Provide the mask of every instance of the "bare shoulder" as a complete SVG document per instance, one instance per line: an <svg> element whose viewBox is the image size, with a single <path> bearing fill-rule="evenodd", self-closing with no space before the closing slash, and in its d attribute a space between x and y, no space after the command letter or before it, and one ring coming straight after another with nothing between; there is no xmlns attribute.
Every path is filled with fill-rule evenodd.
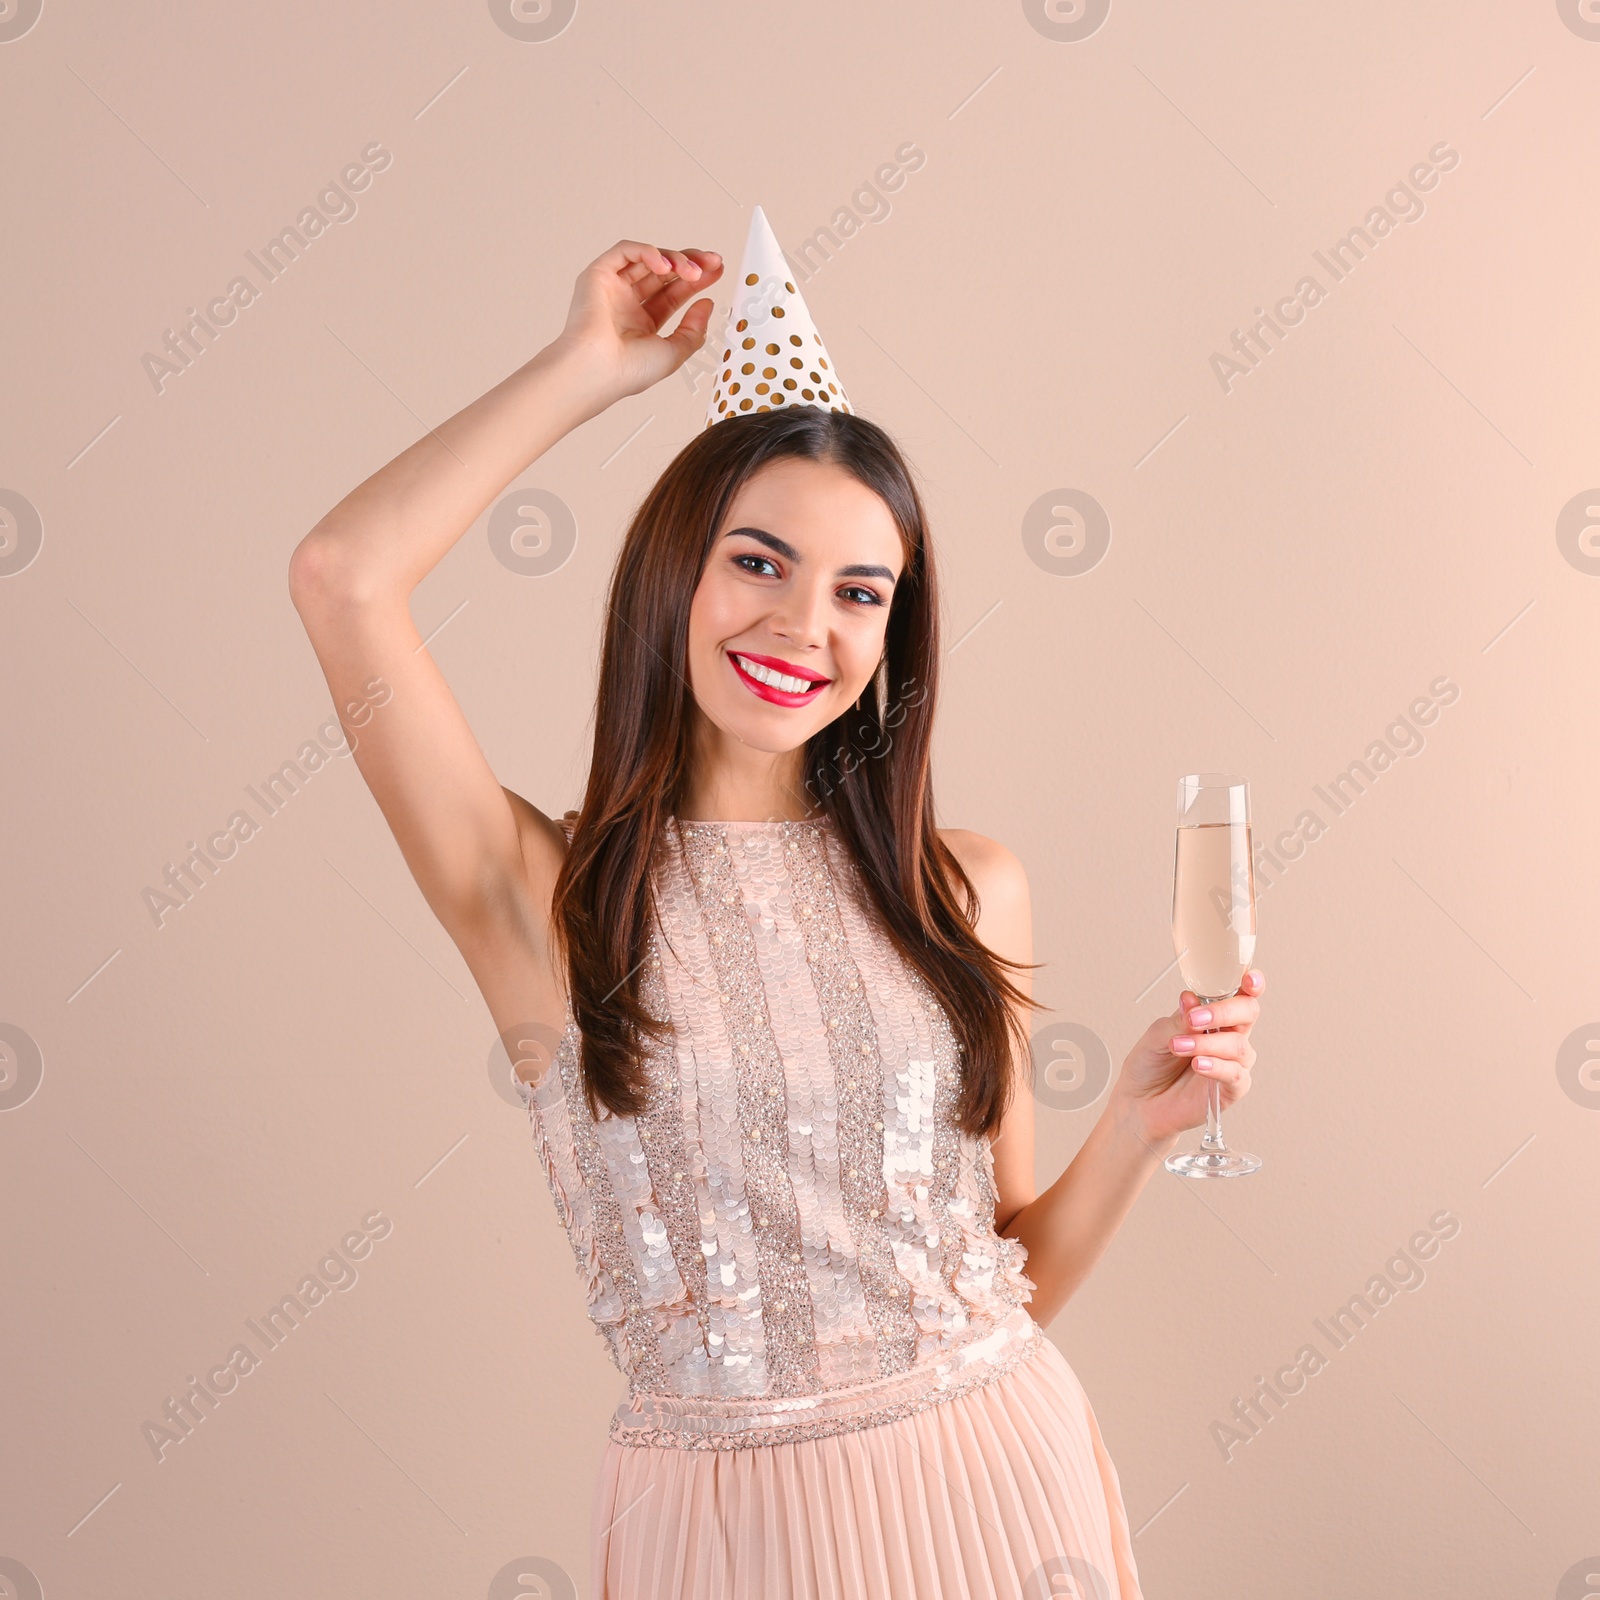
<svg viewBox="0 0 1600 1600"><path fill-rule="evenodd" d="M940 838L956 857L977 891L984 910L1021 910L1027 906L1029 893L1026 871L1016 854L997 841L967 829L939 829Z"/></svg>

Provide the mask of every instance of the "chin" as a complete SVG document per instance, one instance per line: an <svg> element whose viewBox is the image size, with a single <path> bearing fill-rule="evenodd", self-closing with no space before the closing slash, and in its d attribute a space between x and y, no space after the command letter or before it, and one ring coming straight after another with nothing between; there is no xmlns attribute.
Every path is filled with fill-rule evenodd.
<svg viewBox="0 0 1600 1600"><path fill-rule="evenodd" d="M834 719L835 712L818 707L807 707L804 711L745 706L719 701L710 711L712 720L731 736L746 746L770 754L785 754L802 747L818 732Z"/></svg>

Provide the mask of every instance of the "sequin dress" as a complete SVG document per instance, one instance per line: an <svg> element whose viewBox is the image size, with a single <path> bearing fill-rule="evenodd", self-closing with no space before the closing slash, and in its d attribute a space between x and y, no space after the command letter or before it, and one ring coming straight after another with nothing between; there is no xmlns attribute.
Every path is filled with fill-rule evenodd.
<svg viewBox="0 0 1600 1600"><path fill-rule="evenodd" d="M954 1125L959 1059L948 1019L919 973L902 960L869 911L852 861L827 819L772 823L668 821L656 872L660 917L641 976L643 1002L675 1029L648 1057L649 1109L637 1118L589 1117L582 1096L572 1015L551 1068L527 1096L538 1157L575 1257L590 1316L629 1387L613 1418L593 1504L591 1593L603 1600L826 1596L830 1600L897 1600L1074 1594L1099 1600L1138 1600L1139 1589L1118 1479L1087 1398L1065 1359L1029 1315L1024 1245L996 1234L992 1148Z"/></svg>

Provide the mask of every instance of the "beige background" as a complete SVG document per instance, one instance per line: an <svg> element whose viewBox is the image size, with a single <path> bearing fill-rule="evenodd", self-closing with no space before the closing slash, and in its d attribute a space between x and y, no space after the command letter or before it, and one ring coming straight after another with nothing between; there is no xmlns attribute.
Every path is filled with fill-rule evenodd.
<svg viewBox="0 0 1600 1600"><path fill-rule="evenodd" d="M844 207L863 220L802 285L854 403L898 436L925 478L946 586L950 653L937 770L942 819L1004 840L1032 874L1043 997L1120 1057L1177 992L1168 930L1174 778L1197 767L1246 773L1263 837L1317 810L1327 829L1261 896L1259 961L1270 978L1255 1089L1228 1128L1264 1171L1216 1190L1157 1175L1101 1268L1050 1329L1089 1391L1117 1462L1148 1596L1582 1595L1600 1542L1595 1354L1600 1030L1593 933L1600 549L1556 540L1562 507L1600 502L1594 403L1600 28L1572 3L1184 7L1120 0L1062 41L1041 5L580 7L553 39L518 41L507 6L70 7L48 0L35 26L0 47L7 373L0 483L39 511L43 548L0 585L6 699L4 1003L15 1103L37 1043L43 1082L0 1120L6 1287L0 1553L56 1595L584 1593L590 1485L621 1382L592 1331L522 1116L490 1087L491 1022L348 760L333 760L270 818L245 790L295 756L331 708L285 587L292 545L349 488L555 335L577 270L621 235L737 253L757 202L791 254ZM705 395L679 374L566 439L522 479L573 509L577 549L546 576L513 573L475 527L415 595L415 614L502 780L556 812L579 797L603 582L630 508L701 421ZM393 161L211 347L156 391L141 361L376 140ZM1460 161L1303 322L1226 393L1209 361L1444 140ZM373 1210L393 1224L339 1291L271 1352L247 1330ZM1089 494L1110 518L1110 549L1081 575L1044 572L1023 539L1029 506ZM1461 1229L1345 1349L1316 1331L1442 1209ZM265 1353L211 1417L157 1461L141 1430L242 1341ZM1460 694L1341 815L1315 793L1369 751L1441 674ZM142 894L243 806L261 831L159 928ZM1328 1366L1228 1460L1211 1425L1311 1341ZM1038 1173L1053 1180L1097 1114L1040 1105ZM924 157L892 193L861 188L908 142Z"/></svg>

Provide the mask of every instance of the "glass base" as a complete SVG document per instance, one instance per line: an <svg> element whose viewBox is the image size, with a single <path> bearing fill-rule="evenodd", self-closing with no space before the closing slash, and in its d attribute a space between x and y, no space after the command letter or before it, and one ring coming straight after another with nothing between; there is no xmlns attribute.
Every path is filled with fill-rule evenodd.
<svg viewBox="0 0 1600 1600"><path fill-rule="evenodd" d="M1213 1151L1202 1149L1191 1152L1176 1153L1168 1157L1164 1163L1166 1170L1183 1176L1195 1178L1231 1177L1253 1173L1262 1167L1261 1158L1250 1154L1229 1150Z"/></svg>

